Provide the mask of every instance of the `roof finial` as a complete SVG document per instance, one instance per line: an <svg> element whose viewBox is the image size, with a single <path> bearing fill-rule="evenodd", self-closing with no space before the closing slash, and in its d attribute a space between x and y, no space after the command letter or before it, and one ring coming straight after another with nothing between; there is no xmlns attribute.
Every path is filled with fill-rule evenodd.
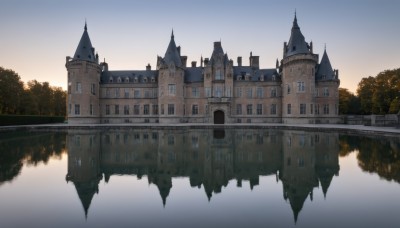
<svg viewBox="0 0 400 228"><path fill-rule="evenodd" d="M87 28L87 22L85 17L85 24L84 29L86 32Z"/></svg>
<svg viewBox="0 0 400 228"><path fill-rule="evenodd" d="M296 28L298 27L297 18L297 13L295 8L294 20L293 23L293 27L297 27Z"/></svg>
<svg viewBox="0 0 400 228"><path fill-rule="evenodd" d="M324 51L326 51L326 42L324 46Z"/></svg>
<svg viewBox="0 0 400 228"><path fill-rule="evenodd" d="M174 32L172 27L171 39L174 39Z"/></svg>

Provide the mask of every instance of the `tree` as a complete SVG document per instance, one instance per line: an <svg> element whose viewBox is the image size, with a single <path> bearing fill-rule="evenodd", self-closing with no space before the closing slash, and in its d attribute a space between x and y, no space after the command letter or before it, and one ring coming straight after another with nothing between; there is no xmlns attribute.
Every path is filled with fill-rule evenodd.
<svg viewBox="0 0 400 228"><path fill-rule="evenodd" d="M339 114L343 115L344 114L359 114L361 111L360 105L360 101L358 97L357 97L347 89L343 88L339 88Z"/></svg>
<svg viewBox="0 0 400 228"><path fill-rule="evenodd" d="M371 114L372 112L372 97L374 93L375 89L375 78L371 76L367 77L369 78L364 78L359 82L357 90L357 94L360 100L362 114Z"/></svg>
<svg viewBox="0 0 400 228"><path fill-rule="evenodd" d="M20 77L18 74L11 70L0 67L0 114L17 114L20 103L20 98L23 91L23 83L20 79Z"/></svg>

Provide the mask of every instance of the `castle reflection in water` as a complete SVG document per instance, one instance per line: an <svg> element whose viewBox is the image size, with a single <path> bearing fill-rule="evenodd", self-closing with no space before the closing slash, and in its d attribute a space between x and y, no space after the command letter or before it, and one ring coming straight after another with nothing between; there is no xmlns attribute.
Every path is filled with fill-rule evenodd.
<svg viewBox="0 0 400 228"><path fill-rule="evenodd" d="M289 201L296 221L299 213L307 197L313 198L313 189L320 186L325 196L334 175L338 175L339 171L338 155L339 151L339 137L337 133L315 133L296 131L233 129L217 130L213 128L203 130L140 130L130 131L112 130L103 132L93 131L70 131L67 136L68 160L68 172L66 179L74 184L85 211L87 213L93 197L98 191L98 185L103 176L107 183L112 175L135 175L139 178L147 176L149 183L155 184L159 190L164 206L172 186L172 177L189 177L191 187L198 187L202 185L209 200L211 200L212 194L221 192L223 186L227 186L228 182L233 179L237 179L237 186L241 188L242 180L249 180L251 189L259 184L259 176L275 175L277 180L282 182L284 199Z"/></svg>

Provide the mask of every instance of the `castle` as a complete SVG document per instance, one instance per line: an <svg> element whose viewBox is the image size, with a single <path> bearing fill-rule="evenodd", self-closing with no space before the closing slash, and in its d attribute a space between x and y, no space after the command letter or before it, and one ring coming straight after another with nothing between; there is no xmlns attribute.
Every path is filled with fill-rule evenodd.
<svg viewBox="0 0 400 228"><path fill-rule="evenodd" d="M146 66L146 70L110 71L106 62L99 62L99 57L92 45L85 25L83 34L73 57L66 57L66 66L68 73L68 122L73 124L88 123L164 123L168 124L179 123L212 123L216 124L233 123L296 123L307 124L340 122L338 114L338 89L340 82L337 70L333 70L325 49L320 63L318 54L314 54L312 42L307 43L301 32L295 14L289 42L283 44L283 59L276 62L276 69L259 69L259 56L254 56L250 53L249 66L242 66L242 57L237 57L237 65L224 53L221 42L214 42L214 49L210 58L202 58L199 65L194 61L187 67L187 56L181 55L181 48L176 46L173 32L164 57L157 57L156 70L152 70L150 64Z"/></svg>

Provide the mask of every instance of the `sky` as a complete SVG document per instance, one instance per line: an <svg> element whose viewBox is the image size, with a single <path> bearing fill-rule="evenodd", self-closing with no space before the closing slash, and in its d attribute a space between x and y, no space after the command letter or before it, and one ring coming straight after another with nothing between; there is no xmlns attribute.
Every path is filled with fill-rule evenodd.
<svg viewBox="0 0 400 228"><path fill-rule="evenodd" d="M67 87L67 72L65 66L66 56L73 56L83 32L84 26L86 20L91 41L102 60L106 60L110 70L143 70L148 63L155 69L157 56L164 56L173 28L176 43L181 46L181 53L188 56L188 66L192 60L200 62L201 55L205 58L212 56L213 42L221 41L224 50L235 64L238 56L243 56L243 65L247 65L250 53L260 56L260 68L274 68L276 59L282 60L283 42L289 40L295 10L297 14L298 23L307 42L313 41L314 53L319 54L321 59L325 46L333 68L339 70L340 87L355 92L359 81L364 77L374 76L383 70L400 68L400 1L396 0L270 0L136 0L0 0L0 66L17 72L23 81L36 80L40 82L49 82L52 86Z"/></svg>

